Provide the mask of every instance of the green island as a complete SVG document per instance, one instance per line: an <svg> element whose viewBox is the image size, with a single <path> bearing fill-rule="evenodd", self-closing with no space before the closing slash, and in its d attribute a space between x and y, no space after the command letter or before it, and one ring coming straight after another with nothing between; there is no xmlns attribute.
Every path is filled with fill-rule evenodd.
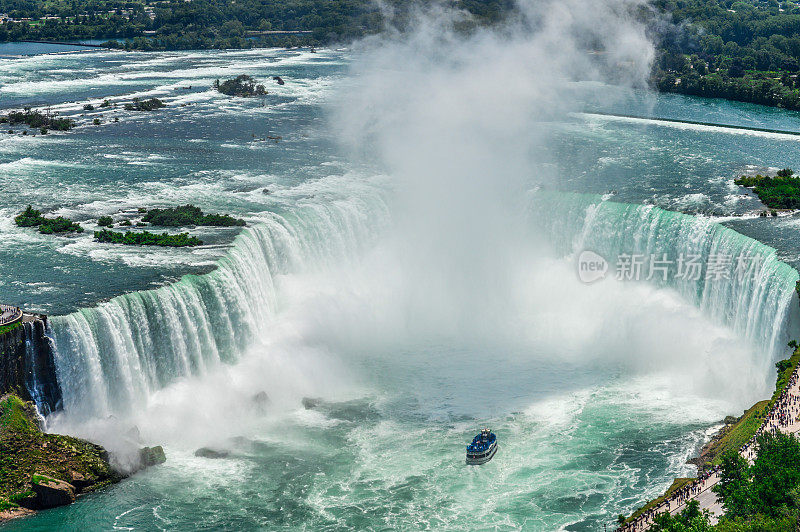
<svg viewBox="0 0 800 532"><path fill-rule="evenodd" d="M244 226L246 225L245 221L226 214L204 214L201 209L191 204L180 206L161 209L157 208L147 210L145 214L141 220L154 226L172 227L193 226L212 226L221 227Z"/></svg>
<svg viewBox="0 0 800 532"><path fill-rule="evenodd" d="M198 246L203 244L202 240L187 233L182 233L171 235L166 233L158 234L146 231L132 231L118 232L105 229L103 230L94 232L94 239L100 242L127 245L152 246L173 247L189 247Z"/></svg>
<svg viewBox="0 0 800 532"><path fill-rule="evenodd" d="M74 120L67 118L61 118L27 108L23 111L12 111L4 116L0 116L0 124L18 125L23 124L30 128L40 129L42 133L47 133L48 130L65 131L72 129L75 124Z"/></svg>
<svg viewBox="0 0 800 532"><path fill-rule="evenodd" d="M0 397L0 523L8 518L28 514L32 511L72 503L77 495L93 491L120 480L124 477L113 470L108 459L108 454L102 447L77 438L41 432L38 423L38 416L33 405L25 402L15 395L10 394Z"/></svg>
<svg viewBox="0 0 800 532"><path fill-rule="evenodd" d="M47 218L42 215L41 211L35 209L29 204L24 211L15 217L15 224L20 227L38 227L39 232L43 234L79 233L83 232L83 227L69 219L61 216L54 218Z"/></svg>
<svg viewBox="0 0 800 532"><path fill-rule="evenodd" d="M139 213L144 215L141 220L134 225L138 227L149 226L174 227L197 226L230 227L241 227L246 225L245 220L226 214L206 214L198 207L188 204L182 206L150 209L140 208ZM146 231L132 231L118 232L107 229L115 226L112 216L105 215L98 218L97 225L105 229L94 232L94 238L97 242L128 245L175 247L190 247L202 245L202 240L185 232L171 235L167 233L158 234ZM13 219L18 227L37 227L40 233L47 234L80 233L84 231L82 226L65 217L48 218L42 215L42 212L29 205ZM131 228L134 224L129 220L123 220L118 225Z"/></svg>
<svg viewBox="0 0 800 532"><path fill-rule="evenodd" d="M754 192L765 205L772 209L800 209L800 178L795 175L792 169L786 168L777 172L776 177L764 176L759 174L755 176L743 176L735 180L736 185L752 188Z"/></svg>
<svg viewBox="0 0 800 532"><path fill-rule="evenodd" d="M102 216L98 218L97 225L101 227L113 227L113 218L110 216Z"/></svg>
<svg viewBox="0 0 800 532"><path fill-rule="evenodd" d="M656 532L772 532L797 530L800 525L800 440L785 434L772 435L767 433L758 437L759 452L752 466L738 454L739 449L755 435L774 404L788 387L790 378L800 363L800 349L794 340L788 343L794 350L790 358L776 363L777 377L775 389L771 398L757 403L744 412L739 418L729 417L725 419L725 425L711 441L703 447L699 457L692 462L704 468L721 465L721 480L713 489L727 511L718 524L711 526L709 514L700 511L696 498L690 500L683 511L674 516L664 513L657 517L649 530ZM674 492L695 480L694 478L677 478L661 497L648 502L628 517L619 515L619 525L630 523L645 512L657 506ZM800 295L800 280L796 289Z"/></svg>
<svg viewBox="0 0 800 532"><path fill-rule="evenodd" d="M146 100L140 100L139 98L135 98L130 102L124 104L124 109L128 111L154 111L166 107L166 104L157 98L153 98Z"/></svg>
<svg viewBox="0 0 800 532"><path fill-rule="evenodd" d="M216 90L221 93L230 96L244 97L263 96L268 94L263 84L257 84L256 80L248 75L240 75L235 78L227 80L221 83L219 79L215 80L213 85Z"/></svg>

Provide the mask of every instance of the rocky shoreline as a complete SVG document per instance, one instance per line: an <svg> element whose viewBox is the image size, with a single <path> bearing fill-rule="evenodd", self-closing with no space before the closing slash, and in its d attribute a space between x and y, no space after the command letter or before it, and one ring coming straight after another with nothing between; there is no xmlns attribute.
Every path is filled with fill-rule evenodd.
<svg viewBox="0 0 800 532"><path fill-rule="evenodd" d="M0 523L17 518L32 515L38 511L70 504L82 495L101 489L124 479L135 471L164 462L166 458L161 447L145 447L140 450L138 463L134 471L123 472L113 466L109 454L102 446L73 437L46 433L41 428L42 419L32 403L24 401L14 394L8 394L0 397Z"/></svg>

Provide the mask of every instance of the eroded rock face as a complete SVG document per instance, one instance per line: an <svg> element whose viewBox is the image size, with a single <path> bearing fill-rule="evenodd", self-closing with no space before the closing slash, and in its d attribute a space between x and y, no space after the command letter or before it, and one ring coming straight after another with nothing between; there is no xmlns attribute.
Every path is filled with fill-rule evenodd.
<svg viewBox="0 0 800 532"><path fill-rule="evenodd" d="M96 484L99 480L93 475L88 474L84 474L74 471L69 471L70 482L79 492L84 490Z"/></svg>
<svg viewBox="0 0 800 532"><path fill-rule="evenodd" d="M123 476L112 468L108 460L108 454L102 447L77 438L43 432L38 424L38 416L33 405L12 394L0 396L0 457L4 458L0 463L0 506L7 509L0 513L0 522L29 513L20 509L37 510L72 504L78 494L92 491L101 487L120 480Z"/></svg>
<svg viewBox="0 0 800 532"><path fill-rule="evenodd" d="M37 400L43 415L61 409L62 403L61 391L57 380L51 340L46 334L47 322L45 316L34 316L26 314L23 322L17 327L0 335L0 396L6 393L14 393L26 401Z"/></svg>
<svg viewBox="0 0 800 532"><path fill-rule="evenodd" d="M154 447L145 447L140 450L140 458L142 467L145 468L164 463L166 460L166 456L162 446L156 446Z"/></svg>
<svg viewBox="0 0 800 532"><path fill-rule="evenodd" d="M308 410L313 409L317 407L322 403L322 399L320 398L303 397L301 402L304 408Z"/></svg>
<svg viewBox="0 0 800 532"><path fill-rule="evenodd" d="M196 457L199 457L213 459L219 459L228 457L230 453L226 450L220 450L204 447L199 449L194 453Z"/></svg>
<svg viewBox="0 0 800 532"><path fill-rule="evenodd" d="M34 509L46 509L70 504L74 502L76 497L76 487L64 481L63 481L44 476L34 475L32 482L32 490L36 495L33 501Z"/></svg>

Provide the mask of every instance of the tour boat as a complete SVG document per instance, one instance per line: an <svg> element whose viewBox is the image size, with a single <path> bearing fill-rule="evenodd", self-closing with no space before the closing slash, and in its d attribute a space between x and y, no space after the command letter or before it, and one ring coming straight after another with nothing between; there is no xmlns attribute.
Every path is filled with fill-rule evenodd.
<svg viewBox="0 0 800 532"><path fill-rule="evenodd" d="M466 452L466 463L470 465L476 465L483 464L491 460L497 450L497 439L495 434L488 428L483 428L479 434L475 436L471 444L467 445Z"/></svg>

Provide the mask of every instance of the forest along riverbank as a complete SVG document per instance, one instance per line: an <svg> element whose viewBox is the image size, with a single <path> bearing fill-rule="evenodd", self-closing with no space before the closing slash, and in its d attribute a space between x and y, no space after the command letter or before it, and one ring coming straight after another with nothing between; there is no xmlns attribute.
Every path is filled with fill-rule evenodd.
<svg viewBox="0 0 800 532"><path fill-rule="evenodd" d="M800 391L800 348L792 342L795 349L791 357L776 364L778 375L775 391L770 399L758 402L732 423L727 423L701 450L699 457L690 461L698 465L698 478L677 478L661 497L648 502L625 520L617 530L621 532L639 532L649 529L656 517L660 514L667 512L674 515L683 509L690 500L697 499L701 510L708 510L712 516L712 525L725 513L713 489L720 480L721 458L726 451L735 450L752 464L756 457L756 437L768 432L794 434L800 431L800 419L797 403Z"/></svg>

